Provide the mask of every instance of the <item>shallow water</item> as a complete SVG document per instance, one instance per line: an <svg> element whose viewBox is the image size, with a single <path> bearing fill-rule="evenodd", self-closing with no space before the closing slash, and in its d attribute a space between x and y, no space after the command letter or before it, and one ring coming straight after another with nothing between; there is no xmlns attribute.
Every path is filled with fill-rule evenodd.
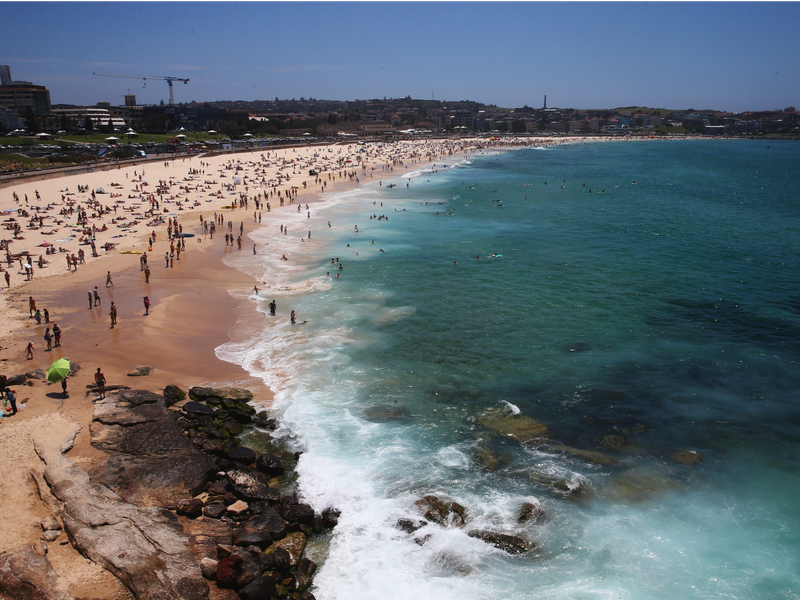
<svg viewBox="0 0 800 600"><path fill-rule="evenodd" d="M247 341L220 346L218 356L244 366L274 389L286 431L304 451L300 464L303 496L320 510L334 505L344 512L316 581L318 599L383 597L400 598L799 598L797 493L800 486L797 451L799 330L800 148L796 144L735 141L605 143L512 151L414 171L376 174L359 190L331 197L308 217L291 209L271 213L271 227L251 235L269 251L234 263L266 282L259 309L275 298L280 311ZM525 447L482 426L475 417L492 406L540 420L552 430L553 444ZM470 521L464 530L431 525L411 536L394 527L398 517L420 517L414 502L428 493L466 506ZM538 545L535 551L513 557L465 534L472 528L516 534ZM520 525L516 516L524 502L541 503L548 517L544 523ZM676 463L671 455L688 449L702 453L705 461L691 468ZM598 464L559 449L560 445L605 455L615 464ZM304 326L290 326L287 314L294 308ZM563 491L568 488L586 491L580 500ZM278 223L289 226L289 235L278 234ZM421 547L413 539L433 534ZM290 262L270 260L286 252ZM299 242L310 228L313 240Z"/></svg>

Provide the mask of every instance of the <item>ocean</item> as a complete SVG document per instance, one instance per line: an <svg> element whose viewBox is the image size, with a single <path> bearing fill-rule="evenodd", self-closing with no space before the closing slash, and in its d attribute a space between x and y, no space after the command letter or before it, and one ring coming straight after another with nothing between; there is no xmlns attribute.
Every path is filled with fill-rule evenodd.
<svg viewBox="0 0 800 600"><path fill-rule="evenodd" d="M321 564L314 592L318 599L551 599L800 598L800 462L798 452L800 369L800 144L779 141L699 140L584 143L552 148L527 148L361 174L362 186L297 211L293 205L266 214L268 226L250 235L265 252L232 258L230 264L266 282L257 302L265 320L253 325L251 339L234 341L217 348L219 358L240 364L274 389L284 437L300 451L300 495L319 511L332 505L343 512L332 537L312 543L309 554ZM398 519L421 520L416 501L430 494L465 507L466 526L430 524L411 534L397 527ZM467 534L476 530L512 535L536 547L513 555ZM546 437L523 444L505 428L508 423L546 427ZM519 522L524 505L536 506L542 518ZM269 317L267 303L275 298L279 314Z"/></svg>

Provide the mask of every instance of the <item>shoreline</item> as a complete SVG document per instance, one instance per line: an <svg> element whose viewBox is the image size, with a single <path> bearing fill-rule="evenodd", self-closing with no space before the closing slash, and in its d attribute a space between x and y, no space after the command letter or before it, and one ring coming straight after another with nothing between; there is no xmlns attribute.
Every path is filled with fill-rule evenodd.
<svg viewBox="0 0 800 600"><path fill-rule="evenodd" d="M108 456L91 445L88 433L94 406L87 388L99 366L109 383L160 392L169 383L187 389L195 385L226 385L251 389L258 404L268 407L274 397L266 385L241 367L217 358L215 350L224 343L248 335L246 324L261 316L248 290L258 282L252 276L225 263L224 257L240 251L224 243L222 226L213 240L200 234L200 215L207 219L216 213L245 224L245 234L276 224L277 213L260 225L249 222L250 209L221 209L230 202L230 194L216 192L234 174L221 169L243 162L253 172L261 152L249 155L223 156L217 164L201 167L201 161L183 160L146 168L149 193L157 180L172 182L160 200L187 230L197 235L186 239L186 250L170 269L163 266L163 253L168 250L165 227L145 228L146 218L135 216L140 225L115 229L114 212L90 218L97 227L107 226L107 233L97 233L97 245L113 240L120 245L114 250L92 259L88 246L77 243L78 235L59 214L77 185L110 188L122 206L126 223L141 211L134 206L140 166L44 181L28 182L0 192L0 209L23 226L22 239L9 243L12 253L43 251L39 244L58 237L71 253L86 249L87 263L68 273L63 254L42 255L51 261L29 281L23 281L15 261L11 268L11 288L0 294L2 337L0 373L9 376L46 368L57 358L65 357L82 366L68 381L69 398L64 398L60 388L33 377L16 386L19 414L0 419L0 440L6 449L8 485L0 493L0 501L9 509L5 517L15 524L0 534L0 552L25 543L35 543L41 534L37 523L48 514L37 495L27 471L41 464L32 447L32 433L46 427L54 436L76 423L82 430L68 456L85 470ZM277 177L278 185L241 190L241 183L234 193L270 193L270 202L277 206L277 192L297 187L297 204L324 202L327 196L357 188L362 167L344 163L339 170L322 171L321 186L301 184L313 180L301 166L319 163L320 147L312 147L310 156L269 156L276 164L261 179ZM118 597L127 593L118 580L67 545L51 544L49 557L56 571L66 577L73 596ZM50 312L50 324L57 323L63 329L61 347L45 352L43 336L48 324L37 325L27 312L29 295ZM363 168L398 160L410 163L393 177L414 169L411 161L424 162L433 149L428 144L404 146L402 156L376 151ZM40 206L50 205L50 211L42 211L48 221L61 221L59 225L29 227L28 219L18 214L11 193L31 196L25 210L32 216L36 190L41 195ZM119 254L120 249L135 252L148 250L146 238L154 230L158 233L148 261L153 276L147 284L139 267L139 254ZM189 196L199 196L200 185L213 201L186 207ZM97 286L103 305L89 309L86 294ZM125 375L139 366L151 366L151 374L144 378ZM111 300L118 306L118 323L112 330L108 314ZM24 348L29 340L35 345L33 361L24 359ZM74 205L84 207L89 194L77 194ZM150 314L145 317L142 296L150 296ZM187 181L189 168L208 172ZM105 287L106 272L112 273L113 286ZM10 230L2 229L2 239L13 239ZM105 205L112 197L97 194ZM328 154L334 154L343 147L333 147ZM198 189L178 192L182 186ZM293 174L280 174L289 167ZM212 179L217 185L202 185ZM108 181L122 184L112 188Z"/></svg>

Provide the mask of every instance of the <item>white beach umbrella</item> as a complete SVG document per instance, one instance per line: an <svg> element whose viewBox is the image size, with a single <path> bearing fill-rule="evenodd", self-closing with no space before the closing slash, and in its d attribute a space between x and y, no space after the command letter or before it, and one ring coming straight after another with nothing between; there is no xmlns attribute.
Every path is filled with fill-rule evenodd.
<svg viewBox="0 0 800 600"><path fill-rule="evenodd" d="M206 133L211 134L215 134L218 132L214 130L210 130Z"/></svg>
<svg viewBox="0 0 800 600"><path fill-rule="evenodd" d="M105 141L117 141L119 138L111 136L106 138L105 137Z"/></svg>
<svg viewBox="0 0 800 600"><path fill-rule="evenodd" d="M179 134L174 137L178 138L186 138L187 136L183 134Z"/></svg>

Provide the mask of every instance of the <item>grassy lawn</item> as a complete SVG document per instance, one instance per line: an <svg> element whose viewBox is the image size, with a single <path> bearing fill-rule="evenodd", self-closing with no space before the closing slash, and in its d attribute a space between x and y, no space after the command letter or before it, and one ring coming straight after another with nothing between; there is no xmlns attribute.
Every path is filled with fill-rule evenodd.
<svg viewBox="0 0 800 600"><path fill-rule="evenodd" d="M58 142L51 139L47 139L41 140L35 137L14 137L7 136L3 137L0 137L0 145L5 146L20 146L43 145L52 145L59 146Z"/></svg>
<svg viewBox="0 0 800 600"><path fill-rule="evenodd" d="M43 167L52 166L47 160L38 158L31 158L16 154L0 154L0 172L4 172L10 169L11 165L22 163L25 169L33 169Z"/></svg>

